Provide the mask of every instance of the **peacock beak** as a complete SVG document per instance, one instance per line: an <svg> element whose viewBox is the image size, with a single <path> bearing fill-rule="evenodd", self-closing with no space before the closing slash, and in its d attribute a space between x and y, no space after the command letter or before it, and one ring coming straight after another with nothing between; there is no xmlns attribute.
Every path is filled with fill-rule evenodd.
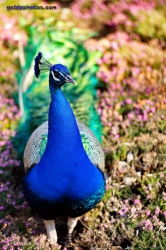
<svg viewBox="0 0 166 250"><path fill-rule="evenodd" d="M65 79L66 84L67 83L71 83L76 84L76 81L71 77L72 76L68 74Z"/></svg>

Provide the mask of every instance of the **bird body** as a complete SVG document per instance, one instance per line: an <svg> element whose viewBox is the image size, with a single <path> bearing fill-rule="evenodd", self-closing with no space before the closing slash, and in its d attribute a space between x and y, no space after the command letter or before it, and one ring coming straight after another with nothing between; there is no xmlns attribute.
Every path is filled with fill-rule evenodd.
<svg viewBox="0 0 166 250"><path fill-rule="evenodd" d="M82 215L94 207L101 199L105 191L105 180L103 172L90 160L84 148L78 126L72 110L61 89L62 85L67 82L74 82L66 66L58 65L51 66L50 70L49 83L51 95L51 101L49 110L48 129L48 137L40 140L40 147L36 149L40 155L43 149L43 151L37 162L33 162L33 167L29 168L23 180L23 192L30 206L46 221L50 221L54 220L59 216L67 216L70 218L76 218ZM41 56L38 54L37 62L41 62ZM25 155L24 159L28 158L28 154L25 149ZM46 146L42 149L43 145L44 140ZM34 65L38 71L37 63ZM29 145L27 145L27 150L28 152Z"/></svg>
<svg viewBox="0 0 166 250"><path fill-rule="evenodd" d="M83 147L80 134L76 123L74 115L70 106L60 89L59 89L54 94L50 105L49 116L49 124L48 139L46 148L38 164L36 165L28 172L23 181L24 186L24 194L32 208L41 215L43 219L54 219L58 216L67 215L71 217L76 217L83 214L92 208L98 203L102 196L104 191L104 177L102 172L95 166L90 161Z"/></svg>

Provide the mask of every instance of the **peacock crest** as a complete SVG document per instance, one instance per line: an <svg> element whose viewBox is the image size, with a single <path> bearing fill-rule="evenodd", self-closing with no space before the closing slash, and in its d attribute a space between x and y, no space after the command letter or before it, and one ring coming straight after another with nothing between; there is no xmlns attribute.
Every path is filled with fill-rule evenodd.
<svg viewBox="0 0 166 250"><path fill-rule="evenodd" d="M41 73L44 73L50 70L50 69L53 65L48 61L44 58L42 52L39 52L35 59L35 63L34 68L35 76L38 78Z"/></svg>

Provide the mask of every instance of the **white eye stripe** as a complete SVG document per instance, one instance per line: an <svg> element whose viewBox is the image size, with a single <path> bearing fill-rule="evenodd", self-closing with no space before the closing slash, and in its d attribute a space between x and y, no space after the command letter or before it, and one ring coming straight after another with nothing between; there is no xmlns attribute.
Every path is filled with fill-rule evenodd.
<svg viewBox="0 0 166 250"><path fill-rule="evenodd" d="M66 81L67 79L62 73L55 69L54 71L59 72L57 73L61 74L64 78ZM53 71L51 71L52 75L55 80L60 81L59 79L55 77Z"/></svg>
<svg viewBox="0 0 166 250"><path fill-rule="evenodd" d="M60 79L59 79L54 76L54 73L55 72L51 71L52 77L55 79L53 80L60 81Z"/></svg>
<svg viewBox="0 0 166 250"><path fill-rule="evenodd" d="M66 79L66 78L60 71L59 73Z"/></svg>
<svg viewBox="0 0 166 250"><path fill-rule="evenodd" d="M55 69L55 71L56 71L60 74L66 79L66 78L62 73Z"/></svg>

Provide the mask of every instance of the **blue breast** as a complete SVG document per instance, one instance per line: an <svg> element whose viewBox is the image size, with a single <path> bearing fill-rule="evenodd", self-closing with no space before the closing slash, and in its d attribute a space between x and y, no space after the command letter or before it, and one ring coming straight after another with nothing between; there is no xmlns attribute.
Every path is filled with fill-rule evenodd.
<svg viewBox="0 0 166 250"><path fill-rule="evenodd" d="M39 163L30 170L23 179L23 192L31 207L44 219L55 219L56 217L65 215L71 217L76 217L85 213L94 207L101 199L105 191L105 179L103 173L95 166L90 161L83 147L81 139L74 115L70 106L60 89L56 89L52 94L52 99L49 112L49 128L47 145L44 153Z"/></svg>

